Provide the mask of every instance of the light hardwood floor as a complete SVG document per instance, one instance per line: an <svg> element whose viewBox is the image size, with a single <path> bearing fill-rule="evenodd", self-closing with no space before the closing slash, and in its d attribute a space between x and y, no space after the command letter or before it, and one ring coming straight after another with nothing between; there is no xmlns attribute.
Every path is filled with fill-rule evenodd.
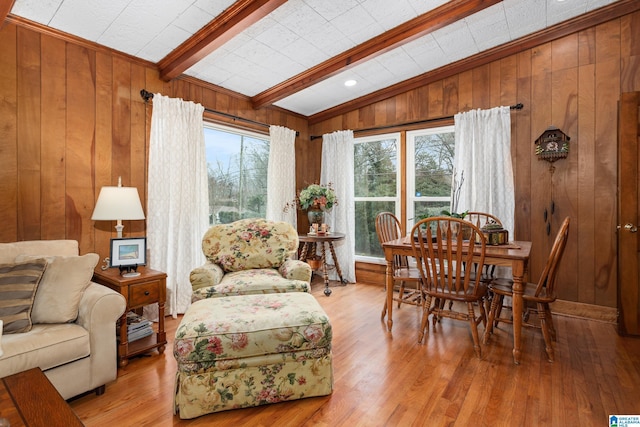
<svg viewBox="0 0 640 427"><path fill-rule="evenodd" d="M167 318L168 344L166 352L133 359L128 366L119 370L117 381L108 385L103 396L89 394L71 401L70 405L86 426L244 426L445 426L608 426L608 414L640 414L640 339L619 337L613 324L554 315L558 334L555 363L547 363L540 331L529 329L523 331L524 352L521 365L514 365L511 354L512 342L511 325L502 325L483 349L483 360L478 360L474 355L469 327L465 323L445 318L421 345L417 343L420 309L409 305L394 310L394 332L388 333L379 318L386 293L380 287L365 285L332 286L333 294L327 298L322 293L323 285L314 281L313 293L330 317L333 328L334 391L332 395L212 414L190 420L182 420L173 413L172 403L176 365L172 352L173 336L180 319Z"/></svg>

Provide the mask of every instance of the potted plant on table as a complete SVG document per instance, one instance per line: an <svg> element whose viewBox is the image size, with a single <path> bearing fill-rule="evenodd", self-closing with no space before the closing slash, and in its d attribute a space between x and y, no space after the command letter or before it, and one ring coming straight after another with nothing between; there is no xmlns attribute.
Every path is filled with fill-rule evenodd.
<svg viewBox="0 0 640 427"><path fill-rule="evenodd" d="M293 206L296 206L302 210L306 210L310 224L322 224L324 221L324 213L330 211L338 202L336 195L331 183L326 185L316 184L312 184L301 190L298 195L291 203L287 203L284 208L285 212Z"/></svg>

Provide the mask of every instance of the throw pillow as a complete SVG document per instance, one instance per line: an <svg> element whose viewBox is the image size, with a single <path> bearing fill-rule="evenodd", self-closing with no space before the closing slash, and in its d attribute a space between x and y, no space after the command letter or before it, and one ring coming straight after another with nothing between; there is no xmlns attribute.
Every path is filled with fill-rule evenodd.
<svg viewBox="0 0 640 427"><path fill-rule="evenodd" d="M35 297L31 318L34 323L66 323L75 321L77 317L81 298L93 275L94 269L99 260L99 254L89 253L81 256L44 256L49 264L44 274ZM16 260L33 258L33 256L19 255Z"/></svg>
<svg viewBox="0 0 640 427"><path fill-rule="evenodd" d="M0 264L0 318L3 322L3 332L9 334L27 332L32 329L32 321L31 317L34 300L37 289L47 265L46 259L41 258L12 264Z"/></svg>

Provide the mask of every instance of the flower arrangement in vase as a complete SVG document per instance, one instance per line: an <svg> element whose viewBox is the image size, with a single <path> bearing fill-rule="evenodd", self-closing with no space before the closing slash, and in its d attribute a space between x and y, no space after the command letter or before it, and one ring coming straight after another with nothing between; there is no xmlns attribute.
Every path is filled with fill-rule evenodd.
<svg viewBox="0 0 640 427"><path fill-rule="evenodd" d="M324 212L330 211L338 202L336 195L331 183L326 185L312 184L301 190L293 201L285 205L284 211L286 212L291 208L295 206L301 209L307 211L310 224L322 224L324 220Z"/></svg>

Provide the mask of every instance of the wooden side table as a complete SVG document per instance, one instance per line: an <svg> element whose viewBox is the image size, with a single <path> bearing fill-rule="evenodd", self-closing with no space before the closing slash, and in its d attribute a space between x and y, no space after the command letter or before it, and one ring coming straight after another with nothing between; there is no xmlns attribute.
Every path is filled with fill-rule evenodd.
<svg viewBox="0 0 640 427"><path fill-rule="evenodd" d="M118 349L119 366L123 367L128 364L128 359L134 356L145 353L157 348L159 353L163 352L167 343L164 325L164 312L166 297L166 273L139 266L138 270L141 274L135 277L121 277L119 270L112 268L105 270L98 268L94 271L93 281L108 287L123 295L126 300L126 309L120 320L120 341ZM128 342L127 325L126 316L129 311L154 303L158 303L158 332L151 335L132 342Z"/></svg>
<svg viewBox="0 0 640 427"><path fill-rule="evenodd" d="M304 243L299 260L306 261L311 255L315 255L315 248L317 243L319 243L321 247L321 268L325 285L324 295L330 296L331 290L329 287L329 282L327 268L327 261L325 243L327 243L329 247L331 255L333 259L336 270L342 284L346 284L346 280L343 278L333 244L334 241L340 241L345 239L345 233L331 232L332 233L319 235L299 234L299 241Z"/></svg>

